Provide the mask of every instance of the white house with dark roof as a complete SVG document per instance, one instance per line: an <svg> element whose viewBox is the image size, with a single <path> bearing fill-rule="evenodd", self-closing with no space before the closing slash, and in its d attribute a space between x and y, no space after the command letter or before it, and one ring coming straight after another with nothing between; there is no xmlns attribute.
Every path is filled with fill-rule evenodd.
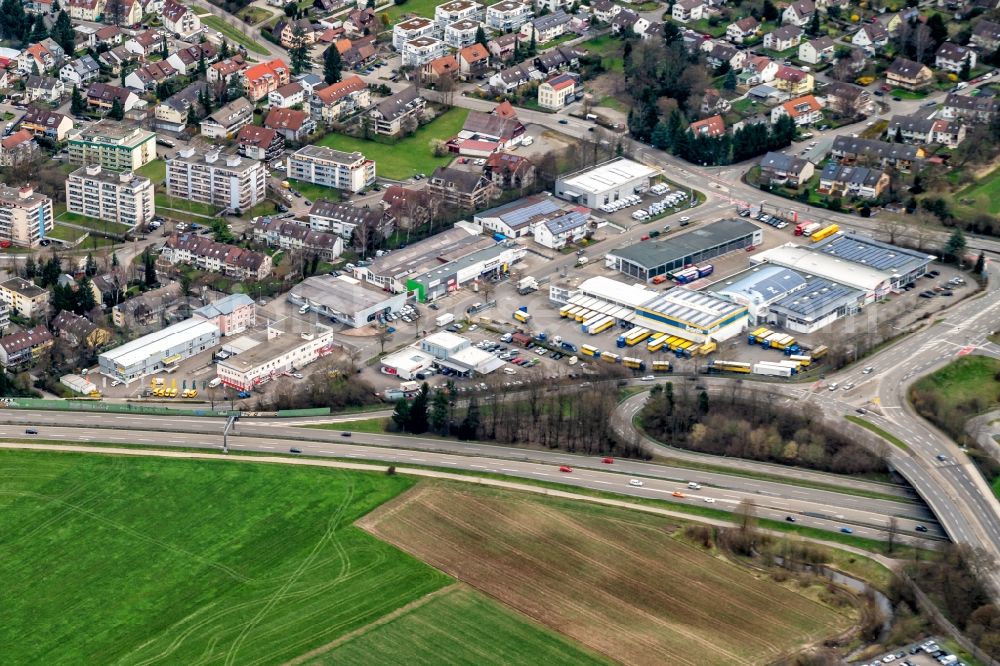
<svg viewBox="0 0 1000 666"><path fill-rule="evenodd" d="M970 70L976 66L977 62L977 55L974 50L953 42L947 41L940 45L935 54L935 67L940 70L958 74L960 73L966 61Z"/></svg>

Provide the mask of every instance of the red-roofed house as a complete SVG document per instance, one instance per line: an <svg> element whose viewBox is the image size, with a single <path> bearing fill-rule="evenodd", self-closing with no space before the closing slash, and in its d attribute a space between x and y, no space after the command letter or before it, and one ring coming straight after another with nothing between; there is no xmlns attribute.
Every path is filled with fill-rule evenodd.
<svg viewBox="0 0 1000 666"><path fill-rule="evenodd" d="M242 76L245 90L249 99L255 102L265 97L271 92L289 83L290 79L290 70L284 61L280 59L274 59L267 62L256 65L244 71Z"/></svg>
<svg viewBox="0 0 1000 666"><path fill-rule="evenodd" d="M726 127L723 119L719 114L711 117L691 123L688 129L696 136L712 137L710 138L720 137L726 134Z"/></svg>
<svg viewBox="0 0 1000 666"><path fill-rule="evenodd" d="M12 166L28 160L38 151L38 146L34 139L32 132L27 129L19 129L19 130L4 138L0 142L0 166Z"/></svg>
<svg viewBox="0 0 1000 666"><path fill-rule="evenodd" d="M422 66L422 74L427 81L434 82L438 81L442 77L449 77L454 78L457 74L459 70L459 63L455 56L450 54L435 59Z"/></svg>
<svg viewBox="0 0 1000 666"><path fill-rule="evenodd" d="M224 81L227 85L233 76L238 76L249 67L242 56L238 54L211 64L208 69L206 74L208 82L213 83Z"/></svg>
<svg viewBox="0 0 1000 666"><path fill-rule="evenodd" d="M346 114L359 109L367 109L371 103L370 92L366 83L357 76L350 76L342 81L323 88L315 92L310 101L310 114L314 121L331 124L337 121Z"/></svg>
<svg viewBox="0 0 1000 666"><path fill-rule="evenodd" d="M781 117L786 115L791 117L797 126L811 125L822 120L822 106L813 95L807 95L780 104L771 110L771 122L776 123Z"/></svg>
<svg viewBox="0 0 1000 666"><path fill-rule="evenodd" d="M236 139L238 149L241 154L247 157L268 162L280 156L284 148L284 137L277 130L251 125L246 125L239 132Z"/></svg>
<svg viewBox="0 0 1000 666"><path fill-rule="evenodd" d="M530 186L535 181L535 166L528 158L510 153L495 152L487 160L484 171L488 174L493 183L504 189L519 189Z"/></svg>
<svg viewBox="0 0 1000 666"><path fill-rule="evenodd" d="M787 93L792 97L799 97L812 93L814 89L814 77L809 73L797 68L788 66L781 66L776 73L771 85L775 88Z"/></svg>
<svg viewBox="0 0 1000 666"><path fill-rule="evenodd" d="M562 73L542 83L538 89L538 104L543 108L558 110L563 108L569 103L575 99L576 85L576 79L572 74Z"/></svg>
<svg viewBox="0 0 1000 666"><path fill-rule="evenodd" d="M287 141L300 141L315 130L315 123L306 112L288 108L274 108L269 113L264 123L264 127L275 130L284 136Z"/></svg>
<svg viewBox="0 0 1000 666"><path fill-rule="evenodd" d="M493 109L491 113L502 118L509 119L517 119L517 113L513 105L509 101L505 100Z"/></svg>
<svg viewBox="0 0 1000 666"><path fill-rule="evenodd" d="M481 44L475 43L459 50L458 59L461 75L466 79L474 77L480 77L489 69L490 55L489 50Z"/></svg>

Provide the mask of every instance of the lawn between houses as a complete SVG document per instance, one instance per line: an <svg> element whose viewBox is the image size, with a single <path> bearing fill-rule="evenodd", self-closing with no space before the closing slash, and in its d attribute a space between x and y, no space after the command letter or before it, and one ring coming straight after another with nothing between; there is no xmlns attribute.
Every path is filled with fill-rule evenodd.
<svg viewBox="0 0 1000 666"><path fill-rule="evenodd" d="M445 112L429 123L418 128L412 136L403 138L393 142L385 142L354 137L334 133L324 136L315 144L347 152L360 152L376 162L376 171L380 176L393 180L404 180L420 173L428 175L437 167L446 165L455 157L451 155L440 157L433 156L432 142L439 141L446 141L456 135L461 129L468 115L469 110L455 107Z"/></svg>

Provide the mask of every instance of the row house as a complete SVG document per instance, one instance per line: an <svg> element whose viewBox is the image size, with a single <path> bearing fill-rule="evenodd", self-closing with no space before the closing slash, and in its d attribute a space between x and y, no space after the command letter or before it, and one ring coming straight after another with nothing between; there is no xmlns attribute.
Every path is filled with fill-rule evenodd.
<svg viewBox="0 0 1000 666"><path fill-rule="evenodd" d="M805 126L817 123L822 120L822 106L813 95L806 95L780 104L771 110L771 122L776 123L782 116L788 116L792 118L797 126Z"/></svg>
<svg viewBox="0 0 1000 666"><path fill-rule="evenodd" d="M160 61L158 62L152 62L129 73L125 79L125 84L128 88L139 92L150 91L154 90L158 84L178 76L178 71L171 65L169 61Z"/></svg>
<svg viewBox="0 0 1000 666"><path fill-rule="evenodd" d="M953 121L941 118L925 118L918 116L893 116L886 130L887 140L921 145L938 144L953 148L958 146L965 138L967 126L959 121Z"/></svg>
<svg viewBox="0 0 1000 666"><path fill-rule="evenodd" d="M444 55L448 52L447 45L442 41L432 37L425 36L414 39L404 43L402 53L402 65L415 68L418 68L431 61Z"/></svg>
<svg viewBox="0 0 1000 666"><path fill-rule="evenodd" d="M280 59L274 59L246 69L242 74L242 78L245 94L253 103L267 97L269 93L289 83L290 79L290 70L284 61Z"/></svg>
<svg viewBox="0 0 1000 666"><path fill-rule="evenodd" d="M479 21L483 20L485 16L484 6L472 0L454 0L436 6L435 11L434 20L438 30L444 30L445 26L464 19Z"/></svg>
<svg viewBox="0 0 1000 666"><path fill-rule="evenodd" d="M308 215L310 228L316 231L327 232L338 235L346 240L352 238L355 229L360 226L365 227L370 233L383 238L392 234L395 227L394 219L388 210L384 210L380 207L372 208L360 208L347 204L320 199L313 203Z"/></svg>
<svg viewBox="0 0 1000 666"><path fill-rule="evenodd" d="M239 97L216 110L200 122L200 131L203 136L214 139L229 139L236 135L241 128L251 123L253 119L253 112L254 106L245 97Z"/></svg>
<svg viewBox="0 0 1000 666"><path fill-rule="evenodd" d="M246 125L238 133L236 139L237 148L240 154L252 159L260 160L268 163L280 157L284 150L284 137L275 130L254 125Z"/></svg>
<svg viewBox="0 0 1000 666"><path fill-rule="evenodd" d="M580 58L587 54L583 51L574 47L561 46L552 49L536 57L533 62L535 69L546 75L578 68L580 63Z"/></svg>
<svg viewBox="0 0 1000 666"><path fill-rule="evenodd" d="M28 103L38 100L50 103L57 103L65 93L65 85L63 81L52 77L30 75L25 81L25 92Z"/></svg>
<svg viewBox="0 0 1000 666"><path fill-rule="evenodd" d="M44 353L54 345L54 339L50 331L43 325L39 325L29 330L11 334L0 338L0 365L7 369L14 369L28 366L39 359Z"/></svg>
<svg viewBox="0 0 1000 666"><path fill-rule="evenodd" d="M483 26L480 22L469 19L462 19L446 26L444 33L444 41L447 46L456 49L460 49L475 42L477 31Z"/></svg>
<svg viewBox="0 0 1000 666"><path fill-rule="evenodd" d="M263 217L251 223L250 228L254 242L287 251L299 251L308 256L317 256L326 261L333 261L343 253L344 239L338 234L316 231L307 226L290 221L273 218Z"/></svg>
<svg viewBox="0 0 1000 666"><path fill-rule="evenodd" d="M188 38L201 31L201 21L193 9L175 0L164 0L161 16L164 29L183 39Z"/></svg>
<svg viewBox="0 0 1000 666"><path fill-rule="evenodd" d="M829 162L820 174L820 182L816 192L824 195L870 199L878 198L890 184L890 176L883 171L859 166L844 166Z"/></svg>
<svg viewBox="0 0 1000 666"><path fill-rule="evenodd" d="M357 76L350 76L341 81L316 91L310 99L310 114L314 121L329 124L336 122L348 114L358 110L366 109L371 105L370 92L364 81Z"/></svg>
<svg viewBox="0 0 1000 666"><path fill-rule="evenodd" d="M768 152L760 161L761 178L762 182L774 185L782 185L796 188L808 182L813 176L815 172L815 167L810 161L798 156L788 155L778 152Z"/></svg>
<svg viewBox="0 0 1000 666"><path fill-rule="evenodd" d="M1000 101L992 97L963 95L955 93L950 93L946 97L940 116L947 120L953 120L960 119L969 123L980 123L987 124L993 122L1000 107Z"/></svg>
<svg viewBox="0 0 1000 666"><path fill-rule="evenodd" d="M315 123L306 111L288 108L272 108L264 122L264 127L274 130L283 135L286 141L300 142L317 129Z"/></svg>
<svg viewBox="0 0 1000 666"><path fill-rule="evenodd" d="M265 253L255 251L214 241L209 238L190 233L170 235L167 239L160 256L164 260L171 264L187 264L206 271L215 272L243 280L263 280L271 274L273 267L271 257Z"/></svg>
<svg viewBox="0 0 1000 666"><path fill-rule="evenodd" d="M495 32L506 33L519 31L522 26L533 18L534 11L531 3L518 0L503 0L487 7L485 17L486 26Z"/></svg>
<svg viewBox="0 0 1000 666"><path fill-rule="evenodd" d="M418 124L427 102L420 96L416 86L411 86L385 99L368 112L373 124L372 130L379 134L394 136L401 132L403 124L408 118L413 118Z"/></svg>
<svg viewBox="0 0 1000 666"><path fill-rule="evenodd" d="M915 164L919 163L925 156L925 151L919 146L908 145L854 137L836 136L830 151L834 159L846 165L862 162L871 165L878 165L884 168L891 166L901 171L907 171Z"/></svg>

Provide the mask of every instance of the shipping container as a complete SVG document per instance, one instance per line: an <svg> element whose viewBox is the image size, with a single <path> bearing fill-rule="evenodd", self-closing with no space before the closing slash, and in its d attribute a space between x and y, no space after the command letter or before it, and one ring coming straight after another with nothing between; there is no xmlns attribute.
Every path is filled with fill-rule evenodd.
<svg viewBox="0 0 1000 666"><path fill-rule="evenodd" d="M591 357L595 357L600 355L601 353L599 349L593 346L584 344L580 346L580 351L582 355Z"/></svg>
<svg viewBox="0 0 1000 666"><path fill-rule="evenodd" d="M671 365L669 361L652 361L652 368L653 372L671 372Z"/></svg>
<svg viewBox="0 0 1000 666"><path fill-rule="evenodd" d="M817 242L826 238L838 232L840 229L838 224L832 224L811 234L811 242Z"/></svg>
<svg viewBox="0 0 1000 666"><path fill-rule="evenodd" d="M765 364L766 363L758 363L753 366L753 373L767 376L784 377L790 377L792 373L792 369L785 366Z"/></svg>
<svg viewBox="0 0 1000 666"><path fill-rule="evenodd" d="M750 373L752 369L751 363L719 360L710 361L709 367L709 371L745 373Z"/></svg>
<svg viewBox="0 0 1000 666"><path fill-rule="evenodd" d="M621 358L619 355L609 351L603 351L600 356L601 360L605 362L614 364L621 363Z"/></svg>
<svg viewBox="0 0 1000 666"><path fill-rule="evenodd" d="M666 334L659 333L652 337L647 343L647 351L651 352L659 352L670 337Z"/></svg>

